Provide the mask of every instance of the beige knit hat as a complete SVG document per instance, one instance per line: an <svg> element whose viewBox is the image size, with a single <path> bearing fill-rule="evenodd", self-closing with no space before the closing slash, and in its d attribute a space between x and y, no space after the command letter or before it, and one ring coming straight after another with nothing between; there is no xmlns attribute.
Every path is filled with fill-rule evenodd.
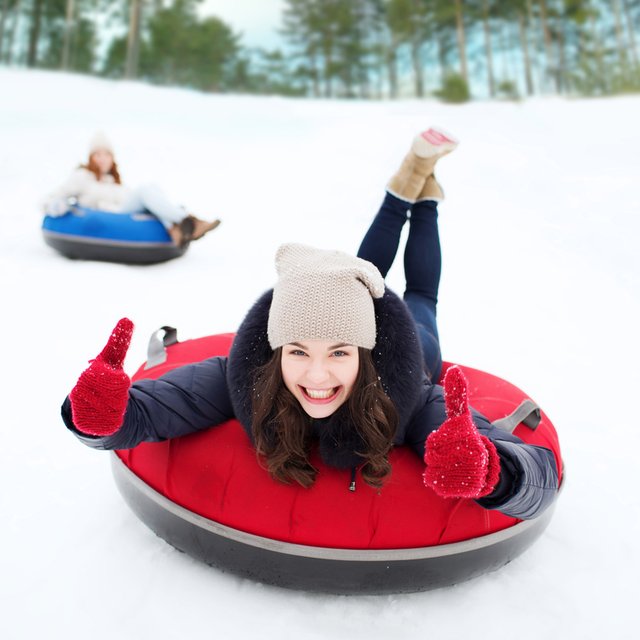
<svg viewBox="0 0 640 640"><path fill-rule="evenodd" d="M339 251L326 251L299 244L283 244L276 253L276 267L279 279L274 288L268 323L268 339L272 349L299 340L330 340L372 349L376 341L376 329L373 298L380 298L384 293L384 280L376 267L372 263Z"/></svg>
<svg viewBox="0 0 640 640"><path fill-rule="evenodd" d="M113 155L114 153L113 147L110 141L107 137L102 131L97 131L93 136L90 141L89 146L89 155L91 155L95 152L99 150L105 150Z"/></svg>

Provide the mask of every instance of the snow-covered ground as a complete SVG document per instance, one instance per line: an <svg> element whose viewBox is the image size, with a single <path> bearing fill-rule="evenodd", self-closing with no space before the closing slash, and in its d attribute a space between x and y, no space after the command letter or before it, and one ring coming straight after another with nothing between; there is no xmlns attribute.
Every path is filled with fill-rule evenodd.
<svg viewBox="0 0 640 640"><path fill-rule="evenodd" d="M424 100L383 103L297 100L210 95L67 75L0 69L0 287L3 420L0 450L0 637L5 638L305 638L602 638L635 638L640 529L640 501L636 490L640 444L637 393L639 302L640 161L640 97L591 100L538 99L523 103L476 103L457 107ZM280 242L295 241L354 252L382 197L385 184L416 132L435 121L461 138L460 149L442 161L439 176L448 194L440 215L444 261L439 318L444 356L507 378L530 393L556 423L567 465L566 486L548 530L523 556L497 572L454 587L418 594L376 597L332 597L269 588L201 565L154 536L129 510L113 484L107 454L84 448L64 429L58 407L89 359L99 351L116 321L126 314L137 326L126 367L131 374L144 359L149 334L164 324L176 325L181 339L234 330L253 300L274 282L273 255ZM191 247L185 257L166 264L144 267L68 261L43 244L39 203L84 158L88 140L96 129L105 129L114 141L123 178L130 184L155 181L196 213L224 220L219 229ZM391 288L402 289L401 262L388 276Z"/></svg>

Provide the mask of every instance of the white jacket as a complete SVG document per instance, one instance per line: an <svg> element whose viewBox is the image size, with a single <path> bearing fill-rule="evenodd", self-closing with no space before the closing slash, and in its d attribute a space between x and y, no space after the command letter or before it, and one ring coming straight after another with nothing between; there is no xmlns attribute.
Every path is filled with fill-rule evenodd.
<svg viewBox="0 0 640 640"><path fill-rule="evenodd" d="M62 185L48 196L44 203L44 211L50 215L61 215L68 210L68 198L75 197L81 206L113 212L122 212L122 205L130 197L132 192L129 188L115 182L111 175L104 176L98 181L94 173L84 168L77 168Z"/></svg>

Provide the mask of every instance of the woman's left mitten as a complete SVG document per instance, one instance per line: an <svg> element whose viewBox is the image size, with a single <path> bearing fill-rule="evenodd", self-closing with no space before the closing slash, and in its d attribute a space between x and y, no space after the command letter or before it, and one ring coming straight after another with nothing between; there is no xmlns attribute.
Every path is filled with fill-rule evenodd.
<svg viewBox="0 0 640 640"><path fill-rule="evenodd" d="M130 343L134 324L126 317L118 322L102 352L92 361L90 365L80 376L69 396L71 404L73 422L77 429L86 434L97 436L108 436L116 432L122 424L128 401L128 393L131 383L130 379L123 369L124 360Z"/></svg>
<svg viewBox="0 0 640 640"><path fill-rule="evenodd" d="M423 476L425 484L441 497L462 498L479 498L492 492L498 482L500 470L500 460L495 446L487 437L480 434L474 424L469 408L467 396L467 382L460 368L452 365L446 372L443 384L447 417L441 426L428 436L425 447L425 458L426 468Z"/></svg>

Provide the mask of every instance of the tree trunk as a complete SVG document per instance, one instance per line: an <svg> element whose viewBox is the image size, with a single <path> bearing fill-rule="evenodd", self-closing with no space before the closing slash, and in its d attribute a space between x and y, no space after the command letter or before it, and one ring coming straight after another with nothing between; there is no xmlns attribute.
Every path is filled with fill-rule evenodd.
<svg viewBox="0 0 640 640"><path fill-rule="evenodd" d="M312 64L313 74L312 78L313 88L313 92L314 98L321 98L320 77L319 64L318 57L316 53L313 54Z"/></svg>
<svg viewBox="0 0 640 640"><path fill-rule="evenodd" d="M602 94L605 94L609 92L609 84L608 80L609 76L605 68L602 44L603 40L600 33L598 33L598 24L596 20L595 14L591 14L589 19L591 30L591 39L595 48L595 56L597 80L599 88Z"/></svg>
<svg viewBox="0 0 640 640"><path fill-rule="evenodd" d="M493 66L493 59L491 39L489 0L483 0L483 25L485 44L485 48L487 63L488 84L490 97L495 97L495 82Z"/></svg>
<svg viewBox="0 0 640 640"><path fill-rule="evenodd" d="M11 22L11 26L6 25L7 32L4 41L2 51L0 54L0 62L4 62L8 65L12 63L12 54L14 37L18 21L20 0L17 0L16 5L13 9L13 16Z"/></svg>
<svg viewBox="0 0 640 640"><path fill-rule="evenodd" d="M539 55L536 54L543 46L541 39L541 30L536 28L536 19L533 10L532 0L526 0L527 20L529 27L530 38L533 40L533 48L536 53L533 57L532 62L532 69L535 73L536 79L533 86L537 86L538 90L543 90L544 86L544 73L539 62Z"/></svg>
<svg viewBox="0 0 640 640"><path fill-rule="evenodd" d="M414 75L416 97L424 97L424 80L422 64L420 53L421 44L418 38L418 34L414 34L411 43L411 56Z"/></svg>
<svg viewBox="0 0 640 640"><path fill-rule="evenodd" d="M620 4L620 0L612 0L612 5L614 16L614 27L619 58L623 76L626 77L628 69L628 62L626 49L624 43Z"/></svg>
<svg viewBox="0 0 640 640"><path fill-rule="evenodd" d="M125 72L125 79L132 79L136 77L138 72L140 41L141 22L142 4L144 0L130 0L130 18L127 43L127 50Z"/></svg>
<svg viewBox="0 0 640 640"><path fill-rule="evenodd" d="M334 70L333 68L332 51L326 46L323 53L324 69L323 75L324 83L324 98L333 98L333 78Z"/></svg>
<svg viewBox="0 0 640 640"><path fill-rule="evenodd" d="M447 63L445 49L445 44L443 40L444 36L440 31L436 36L438 51L438 60L440 67L440 74L441 86L443 86L447 73Z"/></svg>
<svg viewBox="0 0 640 640"><path fill-rule="evenodd" d="M632 59L634 68L636 72L639 70L640 65L638 55L634 26L628 0L623 0L623 10L627 27L631 58Z"/></svg>
<svg viewBox="0 0 640 640"><path fill-rule="evenodd" d="M8 33L8 37L6 43L6 52L4 55L4 62L10 66L13 62L13 54L15 35L18 30L18 27L20 19L20 11L22 0L17 0L13 9L13 18Z"/></svg>
<svg viewBox="0 0 640 640"><path fill-rule="evenodd" d="M510 59L509 52L508 31L509 23L505 18L501 22L501 27L499 33L499 49L501 50L502 66L502 80L507 81L511 79L511 75L509 67Z"/></svg>
<svg viewBox="0 0 640 640"><path fill-rule="evenodd" d="M70 65L70 50L71 38L74 16L74 0L67 0L66 5L66 13L63 40L63 47L61 61L61 70L68 70Z"/></svg>
<svg viewBox="0 0 640 640"><path fill-rule="evenodd" d="M519 11L517 15L518 17L519 32L522 52L526 91L528 96L532 96L534 92L533 81L528 40L528 34L524 14Z"/></svg>
<svg viewBox="0 0 640 640"><path fill-rule="evenodd" d="M9 0L3 0L2 7L2 13L0 17L0 60L2 60L3 53L4 37L5 30L6 20L8 14L8 10Z"/></svg>
<svg viewBox="0 0 640 640"><path fill-rule="evenodd" d="M381 32L379 33L376 47L375 66L375 95L376 99L380 100L383 98L385 89L384 85L385 71L386 66L385 61L385 49Z"/></svg>
<svg viewBox="0 0 640 640"><path fill-rule="evenodd" d="M32 20L29 35L29 40L27 58L27 67L35 67L37 64L37 53L38 43L40 36L42 14L43 0L34 0L32 11Z"/></svg>
<svg viewBox="0 0 640 640"><path fill-rule="evenodd" d="M393 34L387 55L387 66L389 81L389 98L398 98L398 80L397 57L397 52L398 44L396 36Z"/></svg>
<svg viewBox="0 0 640 640"><path fill-rule="evenodd" d="M561 93L565 93L568 88L566 63L565 50L565 39L564 26L565 22L562 20L558 26L557 36L558 56L557 85L558 91Z"/></svg>
<svg viewBox="0 0 640 640"><path fill-rule="evenodd" d="M553 44L548 22L546 3L546 0L538 0L540 11L541 28L542 28L544 42L546 62L546 73L547 77L551 76L555 79L556 91L559 93L557 66L553 52Z"/></svg>
<svg viewBox="0 0 640 640"><path fill-rule="evenodd" d="M456 29L460 61L460 71L462 76L467 84L469 84L467 59L466 54L466 45L462 5L462 0L455 0L456 20Z"/></svg>
<svg viewBox="0 0 640 640"><path fill-rule="evenodd" d="M390 50L388 55L387 62L387 67L389 79L389 97L393 99L398 98L398 84L397 63L396 50Z"/></svg>

